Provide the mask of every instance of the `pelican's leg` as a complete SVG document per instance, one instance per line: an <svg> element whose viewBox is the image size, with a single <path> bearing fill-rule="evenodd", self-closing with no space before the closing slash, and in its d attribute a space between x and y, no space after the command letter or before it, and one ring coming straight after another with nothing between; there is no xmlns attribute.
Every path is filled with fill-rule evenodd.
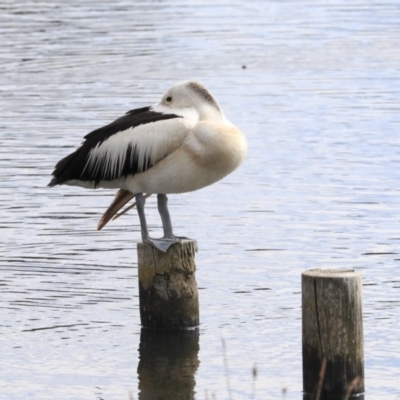
<svg viewBox="0 0 400 400"><path fill-rule="evenodd" d="M168 199L166 195L164 194L158 194L157 198L158 204L158 209L162 222L163 226L164 238L174 238L173 231L170 216L167 204L168 204Z"/></svg>
<svg viewBox="0 0 400 400"><path fill-rule="evenodd" d="M164 194L158 194L157 201L158 199L158 208L160 216L162 221L164 234L164 238L167 238L173 240L173 243L179 242L181 240L191 240L186 237L176 236L173 234L173 230L169 212L167 204L168 204L168 197Z"/></svg>
<svg viewBox="0 0 400 400"><path fill-rule="evenodd" d="M140 193L135 196L139 218L141 226L141 234L143 242L145 242L149 237L146 219L144 210L145 202L145 198L142 193Z"/></svg>
<svg viewBox="0 0 400 400"><path fill-rule="evenodd" d="M161 198L161 206L159 197L159 208L161 217L163 224L164 233L164 237L159 239L151 238L148 233L147 224L144 209L145 199L142 193L136 195L137 208L141 226L141 230L142 238L143 242L151 245L155 248L161 251L166 252L171 245L180 242L178 238L173 237L172 231L172 227L166 203L166 196L164 195L158 195L160 196L164 196L165 198Z"/></svg>

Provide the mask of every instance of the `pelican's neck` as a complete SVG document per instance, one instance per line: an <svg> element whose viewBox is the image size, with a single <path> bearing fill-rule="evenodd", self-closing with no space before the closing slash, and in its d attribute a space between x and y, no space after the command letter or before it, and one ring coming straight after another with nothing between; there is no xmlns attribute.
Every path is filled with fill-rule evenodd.
<svg viewBox="0 0 400 400"><path fill-rule="evenodd" d="M207 104L205 104L198 108L199 118L200 121L212 121L222 123L226 122L226 119L224 114L221 109L220 111L214 107Z"/></svg>

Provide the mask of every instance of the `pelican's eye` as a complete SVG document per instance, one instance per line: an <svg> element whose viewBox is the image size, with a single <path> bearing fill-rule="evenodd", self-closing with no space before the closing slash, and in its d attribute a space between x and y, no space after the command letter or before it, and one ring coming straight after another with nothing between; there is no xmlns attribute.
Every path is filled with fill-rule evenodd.
<svg viewBox="0 0 400 400"><path fill-rule="evenodd" d="M172 99L173 100L171 96L169 96L165 98L165 102L168 104L172 103Z"/></svg>

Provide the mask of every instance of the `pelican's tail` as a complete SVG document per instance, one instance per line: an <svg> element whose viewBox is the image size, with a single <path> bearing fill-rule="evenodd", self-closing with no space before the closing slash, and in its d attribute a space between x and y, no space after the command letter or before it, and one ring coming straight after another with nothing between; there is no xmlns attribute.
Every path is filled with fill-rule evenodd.
<svg viewBox="0 0 400 400"><path fill-rule="evenodd" d="M121 208L135 196L134 194L124 189L120 189L116 194L113 201L101 218L98 223L97 230L101 230L113 217Z"/></svg>

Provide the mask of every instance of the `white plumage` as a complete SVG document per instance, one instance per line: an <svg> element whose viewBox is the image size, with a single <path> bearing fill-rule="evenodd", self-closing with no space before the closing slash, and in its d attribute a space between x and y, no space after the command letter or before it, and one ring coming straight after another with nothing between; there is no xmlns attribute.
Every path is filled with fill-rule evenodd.
<svg viewBox="0 0 400 400"><path fill-rule="evenodd" d="M135 195L141 222L143 240L164 251L172 244L180 240L173 235L166 202L166 194L187 192L197 190L212 184L226 176L240 165L247 153L247 144L243 133L227 120L215 98L199 83L194 80L173 85L163 96L160 104L131 111L105 127L97 129L86 136L85 141L80 148L60 161L56 166L50 186L62 184L80 186L88 188L120 188L113 202L98 224L100 229ZM148 235L144 212L144 200L143 193L158 194L159 208L164 230L164 237L160 239L151 239Z"/></svg>

